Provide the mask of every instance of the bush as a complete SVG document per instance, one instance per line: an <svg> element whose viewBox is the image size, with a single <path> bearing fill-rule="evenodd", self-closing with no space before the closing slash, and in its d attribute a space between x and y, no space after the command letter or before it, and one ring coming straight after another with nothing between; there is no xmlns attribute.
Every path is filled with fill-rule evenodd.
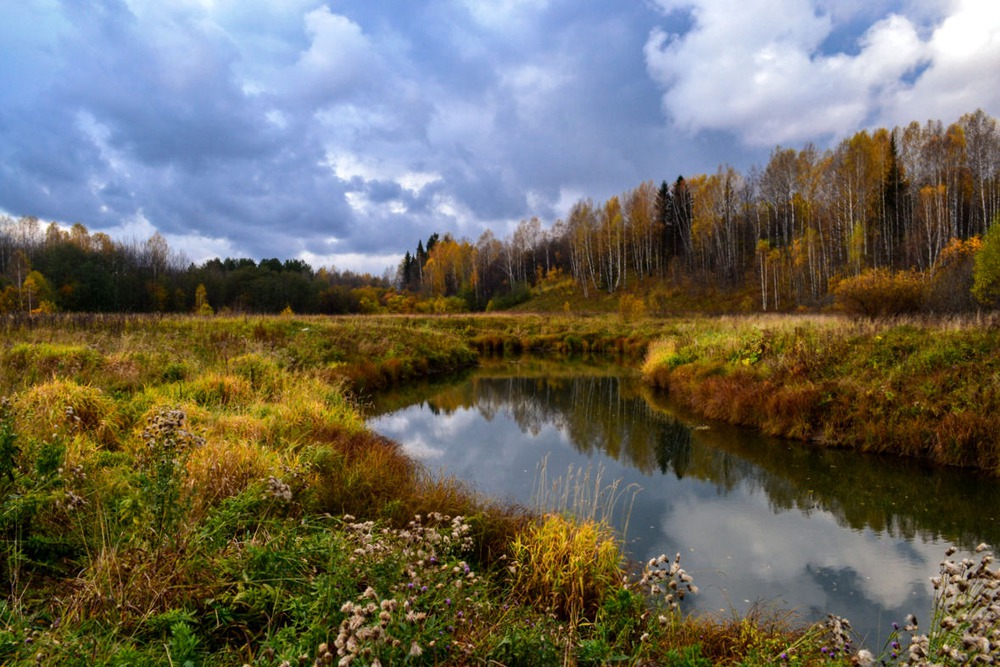
<svg viewBox="0 0 1000 667"><path fill-rule="evenodd" d="M926 307L934 313L956 313L975 311L977 304L972 294L974 283L974 269L975 257L982 247L982 243L978 236L964 241L954 237L943 250L934 266L931 279L926 292Z"/></svg>
<svg viewBox="0 0 1000 667"><path fill-rule="evenodd" d="M833 291L838 308L849 315L874 319L880 317L894 316L910 314L920 311L923 305L924 284L919 274L913 271L901 271L894 273L886 269L872 269L853 277L843 279L836 286Z"/></svg>
<svg viewBox="0 0 1000 667"><path fill-rule="evenodd" d="M985 305L994 306L1000 299L1000 226L995 221L985 235L982 242L981 247L974 257L973 284L972 293L976 300Z"/></svg>

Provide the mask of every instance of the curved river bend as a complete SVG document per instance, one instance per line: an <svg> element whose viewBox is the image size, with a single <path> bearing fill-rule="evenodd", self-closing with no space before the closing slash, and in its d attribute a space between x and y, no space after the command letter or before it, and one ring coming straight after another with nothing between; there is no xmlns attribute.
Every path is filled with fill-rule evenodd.
<svg viewBox="0 0 1000 667"><path fill-rule="evenodd" d="M489 365L451 383L424 386L401 396L385 396L368 423L374 430L401 443L407 452L430 468L466 481L485 495L534 506L540 488L551 496L551 480L560 476L578 485L589 474L589 487L618 485L615 521L626 533L629 555L640 561L662 554L682 553L682 565L693 575L701 593L684 601L686 610L744 613L754 602L797 611L804 621L819 620L829 612L849 618L871 647L880 649L893 621L901 622L909 612L928 619L931 606L930 582L948 545L970 552L980 541L1000 545L1000 482L952 470L936 470L893 458L873 457L765 438L746 431L689 417L624 370L522 362Z"/></svg>

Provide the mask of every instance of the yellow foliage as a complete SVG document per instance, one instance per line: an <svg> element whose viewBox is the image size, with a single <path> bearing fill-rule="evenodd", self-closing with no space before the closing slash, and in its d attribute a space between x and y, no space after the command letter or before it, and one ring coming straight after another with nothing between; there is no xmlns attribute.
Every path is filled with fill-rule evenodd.
<svg viewBox="0 0 1000 667"><path fill-rule="evenodd" d="M621 582L622 555L612 530L606 523L592 520L578 522L561 515L549 514L517 536L511 546L515 571L514 589L531 604L543 608L548 608L570 620L573 624L593 613L607 593Z"/></svg>
<svg viewBox="0 0 1000 667"><path fill-rule="evenodd" d="M641 297L630 294L623 294L619 301L619 315L622 321L627 323L646 315L646 306Z"/></svg>
<svg viewBox="0 0 1000 667"><path fill-rule="evenodd" d="M838 307L847 314L872 318L908 314L918 312L923 304L924 283L919 273L912 271L901 271L894 273L886 269L872 269L853 277L843 279L834 288L833 293Z"/></svg>

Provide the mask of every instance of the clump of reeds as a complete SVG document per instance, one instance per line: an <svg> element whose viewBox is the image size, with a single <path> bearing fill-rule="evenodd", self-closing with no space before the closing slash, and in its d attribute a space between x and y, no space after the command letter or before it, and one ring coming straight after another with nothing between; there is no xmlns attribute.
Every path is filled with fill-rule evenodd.
<svg viewBox="0 0 1000 667"><path fill-rule="evenodd" d="M583 618L594 611L607 594L622 583L623 556L613 530L605 523L593 520L575 520L559 514L549 514L514 538L511 548L513 565L513 588L522 598L539 607L548 609L566 619L574 626Z"/></svg>
<svg viewBox="0 0 1000 667"><path fill-rule="evenodd" d="M627 533L628 521L636 494L642 489L635 483L623 486L619 478L606 483L604 479L605 469L599 465L595 470L592 466L580 467L568 466L567 474L548 479L548 460L546 456L537 466L534 483L534 509L541 515L549 513L566 513L581 521L593 521L614 524L616 512L621 513L622 535Z"/></svg>
<svg viewBox="0 0 1000 667"><path fill-rule="evenodd" d="M97 387L82 385L70 380L54 380L35 385L18 395L14 402L21 429L26 438L40 440L50 437L54 434L66 439L77 437L85 438L99 446L115 448L120 442L125 421L122 417L113 398Z"/></svg>
<svg viewBox="0 0 1000 667"><path fill-rule="evenodd" d="M624 568L625 560L621 544L638 487L634 483L622 488L620 479L604 483L604 467L569 468L566 475L549 482L547 478L547 458L538 465L535 483L535 506L541 518L514 537L512 548L513 590L533 604L547 609L567 619L574 628L583 618L591 618L612 592L632 587ZM696 593L693 579L679 566L680 554L671 561L665 554L649 561L634 588L666 604L668 612L677 612L679 602L688 593ZM616 512L624 512L619 522L624 527L621 534L614 532L612 520Z"/></svg>

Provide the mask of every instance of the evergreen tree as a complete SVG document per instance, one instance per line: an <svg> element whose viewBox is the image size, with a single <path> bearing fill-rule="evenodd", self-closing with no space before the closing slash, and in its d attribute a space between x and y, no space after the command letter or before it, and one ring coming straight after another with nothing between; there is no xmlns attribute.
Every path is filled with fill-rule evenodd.
<svg viewBox="0 0 1000 667"><path fill-rule="evenodd" d="M684 256L691 257L691 230L693 219L693 198L682 175L678 177L673 186L671 202L673 206L671 216L672 227L671 232L671 246L674 250L673 256L680 257Z"/></svg>
<svg viewBox="0 0 1000 667"><path fill-rule="evenodd" d="M900 268L903 262L904 239L907 231L906 221L908 217L909 205L909 186L900 164L895 133L890 133L888 165L883 185L884 216L883 225L884 235L883 242L886 263L893 268Z"/></svg>
<svg viewBox="0 0 1000 667"><path fill-rule="evenodd" d="M661 265L665 270L670 259L676 255L676 248L672 242L673 226L674 221L673 214L673 201L669 184L664 180L658 189L655 202L655 224L660 236L660 243Z"/></svg>

